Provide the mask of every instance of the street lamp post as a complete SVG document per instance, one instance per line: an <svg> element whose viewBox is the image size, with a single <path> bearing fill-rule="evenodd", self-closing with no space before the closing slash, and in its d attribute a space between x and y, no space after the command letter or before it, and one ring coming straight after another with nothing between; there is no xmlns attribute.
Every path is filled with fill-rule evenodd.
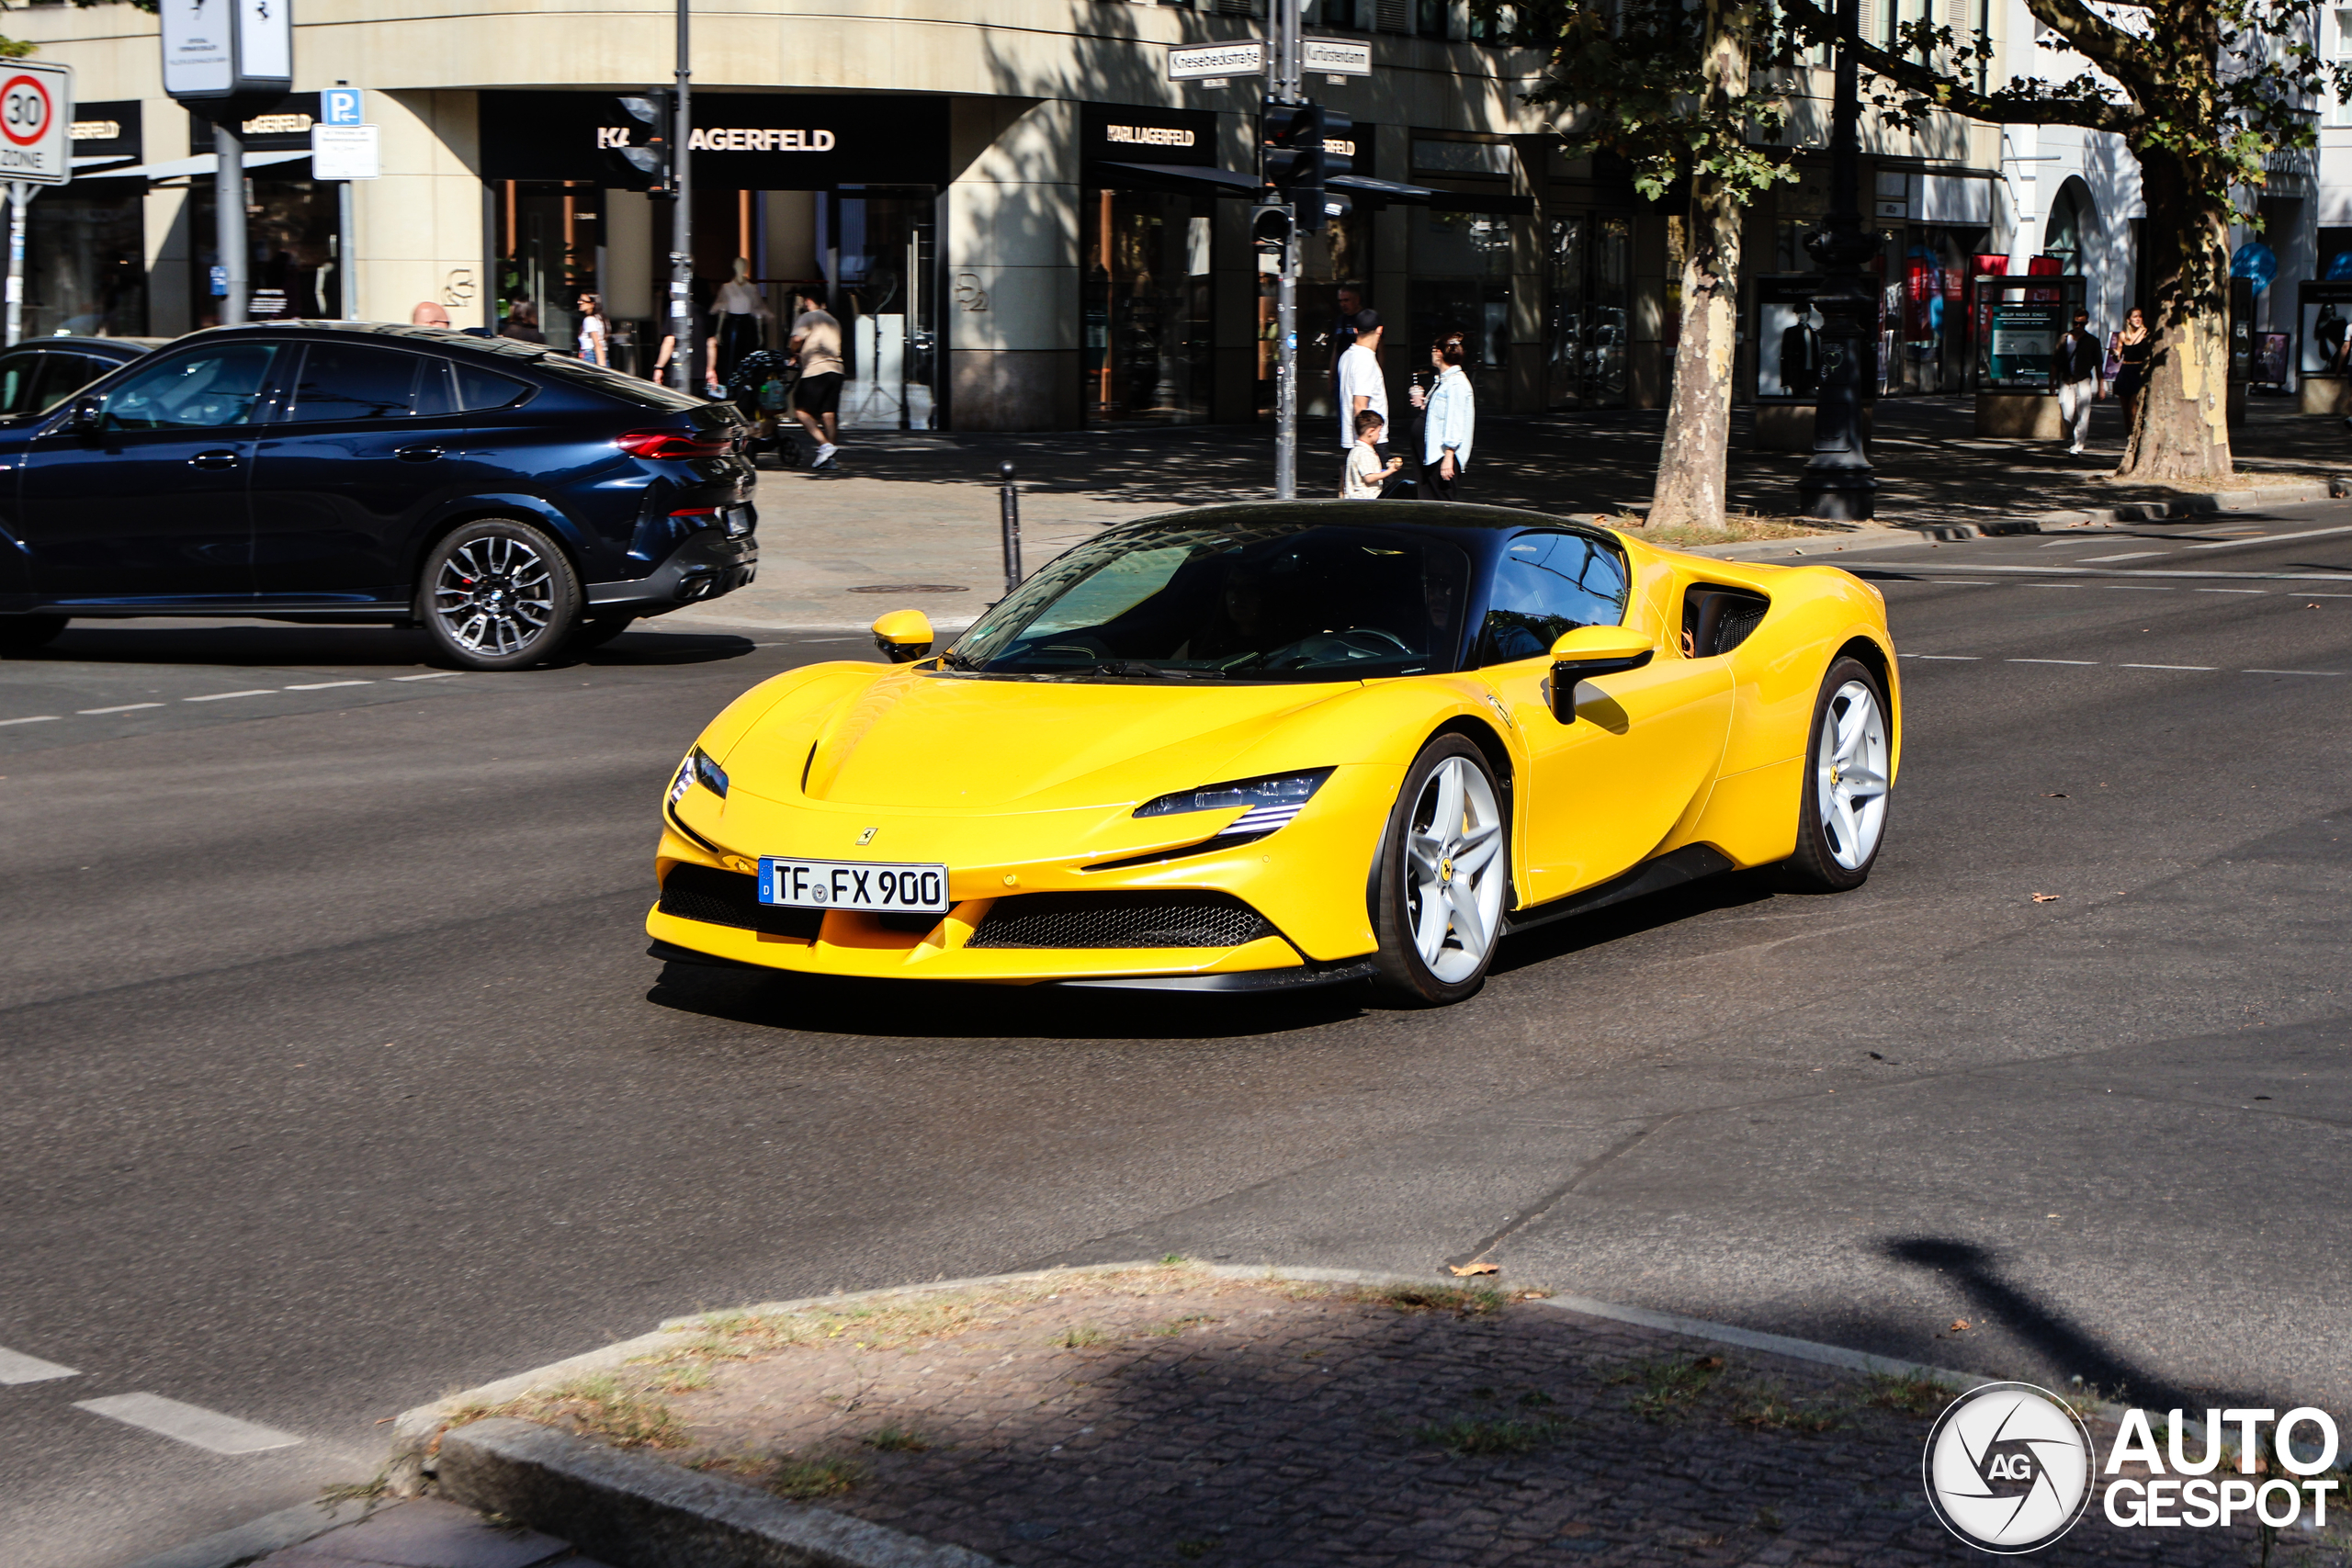
<svg viewBox="0 0 2352 1568"><path fill-rule="evenodd" d="M671 160L674 203L670 312L673 344L671 364L673 386L681 393L691 393L694 347L692 286L692 201L690 137L690 0L676 0L675 96Z"/></svg>
<svg viewBox="0 0 2352 1568"><path fill-rule="evenodd" d="M1840 0L1832 122L1830 200L1823 227L1807 237L1805 246L1819 265L1822 283L1815 300L1823 316L1821 364L1813 452L1799 483L1800 510L1804 515L1839 521L1865 521L1874 515L1877 483L1863 446L1861 421L1865 368L1874 361L1874 298L1863 263L1880 248L1879 235L1864 229L1859 202L1859 83L1854 46L1859 35L1860 0Z"/></svg>

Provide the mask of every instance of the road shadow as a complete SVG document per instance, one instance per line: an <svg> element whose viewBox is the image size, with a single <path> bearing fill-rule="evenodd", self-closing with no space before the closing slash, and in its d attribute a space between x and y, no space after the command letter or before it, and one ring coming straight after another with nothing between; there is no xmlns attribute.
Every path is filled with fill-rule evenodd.
<svg viewBox="0 0 2352 1568"><path fill-rule="evenodd" d="M454 667L439 658L425 632L386 626L156 621L74 622L49 646L10 658L11 664L208 665L220 667L365 669L392 667L413 670ZM705 663L738 658L756 650L754 640L738 634L682 627L673 631L653 623L623 634L604 647L539 667L560 668L581 664L617 667Z"/></svg>
<svg viewBox="0 0 2352 1568"><path fill-rule="evenodd" d="M1668 926L1702 915L1747 907L1780 897L1769 870L1724 874L1530 930L1509 938L1498 953L1489 975L1507 974Z"/></svg>
<svg viewBox="0 0 2352 1568"><path fill-rule="evenodd" d="M1200 995L1134 990L1096 990L1050 986L988 986L940 981L908 983L777 973L773 976L681 963L668 963L645 999L658 1007L765 1029L866 1039L1122 1041L1206 1041L1273 1036L1353 1020L1363 1014L1372 999L1362 985L1335 986L1290 995Z"/></svg>

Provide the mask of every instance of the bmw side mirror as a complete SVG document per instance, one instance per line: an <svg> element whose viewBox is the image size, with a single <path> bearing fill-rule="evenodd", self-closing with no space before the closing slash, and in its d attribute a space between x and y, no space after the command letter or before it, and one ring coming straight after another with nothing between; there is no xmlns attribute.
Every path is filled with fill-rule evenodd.
<svg viewBox="0 0 2352 1568"><path fill-rule="evenodd" d="M95 396L76 398L71 405L67 422L68 428L75 434L95 434L99 430L102 418L102 400Z"/></svg>
<svg viewBox="0 0 2352 1568"><path fill-rule="evenodd" d="M920 610L901 610L886 614L872 624L878 650L892 663L909 663L931 654L934 641L933 630L926 615Z"/></svg>
<svg viewBox="0 0 2352 1568"><path fill-rule="evenodd" d="M1555 719L1568 725L1577 721L1575 693L1578 681L1644 668L1652 660L1656 651L1647 637L1622 626L1588 626L1573 629L1557 638L1552 648L1551 698Z"/></svg>

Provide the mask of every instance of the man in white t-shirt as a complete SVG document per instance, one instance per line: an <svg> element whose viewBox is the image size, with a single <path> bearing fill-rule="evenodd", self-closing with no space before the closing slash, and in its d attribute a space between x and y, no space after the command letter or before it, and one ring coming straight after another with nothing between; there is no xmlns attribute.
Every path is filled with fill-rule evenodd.
<svg viewBox="0 0 2352 1568"><path fill-rule="evenodd" d="M1342 447L1351 449L1357 445L1356 415L1367 409L1379 416L1385 427L1388 418L1388 400L1384 373L1377 355L1382 338L1382 323L1376 311L1367 309L1354 316L1355 341L1341 354L1339 366L1339 423ZM1385 463L1386 455L1385 441L1379 451Z"/></svg>
<svg viewBox="0 0 2352 1568"><path fill-rule="evenodd" d="M802 311L791 324L788 351L797 358L801 374L793 393L794 413L818 448L811 468L833 467L838 448L838 410L843 383L842 336L839 320L824 309L821 299L812 294L801 296Z"/></svg>

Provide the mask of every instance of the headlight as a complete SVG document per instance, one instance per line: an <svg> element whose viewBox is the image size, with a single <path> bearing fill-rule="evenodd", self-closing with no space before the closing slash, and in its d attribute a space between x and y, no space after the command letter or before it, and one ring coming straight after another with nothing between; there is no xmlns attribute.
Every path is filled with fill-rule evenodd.
<svg viewBox="0 0 2352 1568"><path fill-rule="evenodd" d="M1273 831L1294 818L1335 769L1324 768L1218 784L1158 797L1135 809L1134 817L1143 818L1240 807L1246 812L1221 831L1225 833L1259 833Z"/></svg>
<svg viewBox="0 0 2352 1568"><path fill-rule="evenodd" d="M728 795L728 778L724 772L698 747L692 749L680 766L667 793L667 802L674 807L697 782L722 799Z"/></svg>

